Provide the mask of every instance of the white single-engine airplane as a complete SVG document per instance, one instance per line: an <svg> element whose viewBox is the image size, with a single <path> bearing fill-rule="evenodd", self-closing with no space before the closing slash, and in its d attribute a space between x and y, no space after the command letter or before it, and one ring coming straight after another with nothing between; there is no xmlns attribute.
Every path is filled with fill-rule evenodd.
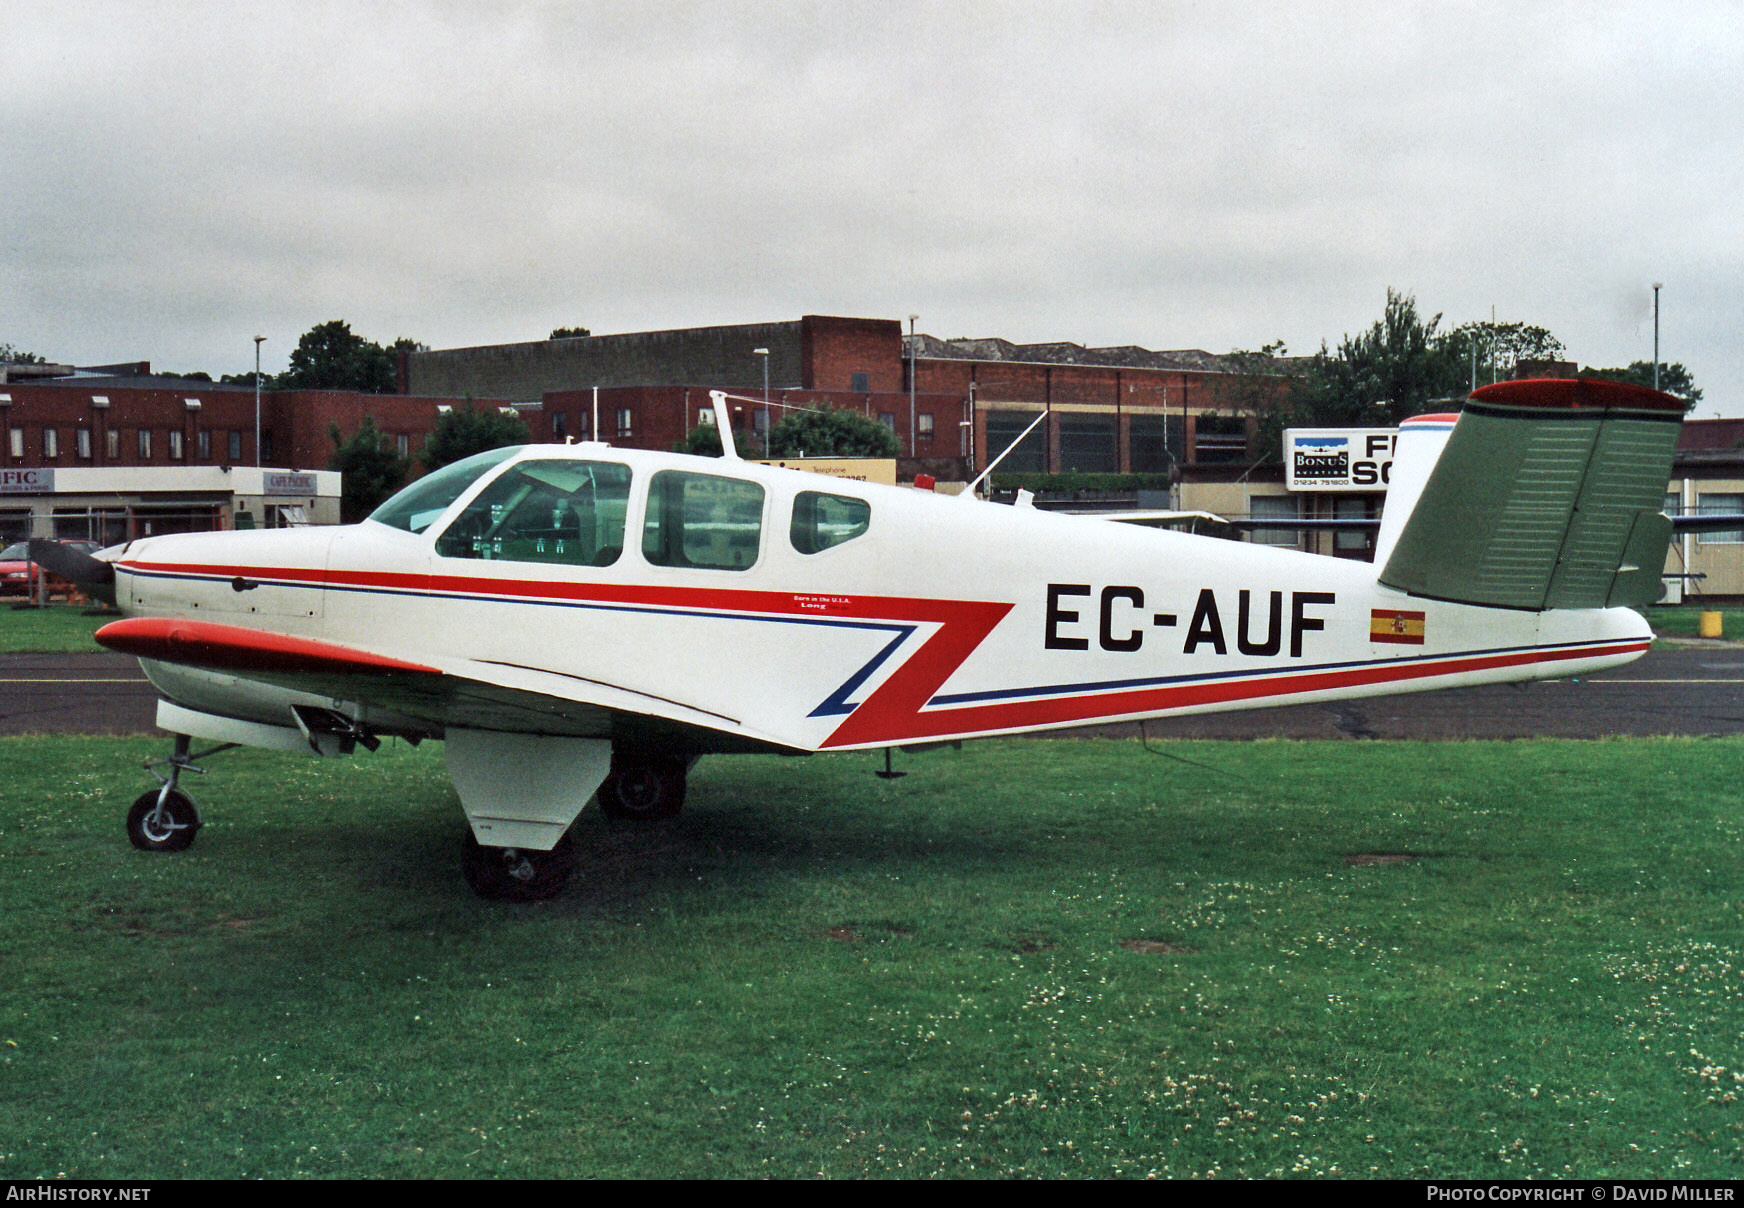
<svg viewBox="0 0 1744 1208"><path fill-rule="evenodd" d="M193 753L192 739L339 755L387 736L445 740L447 765L469 824L462 870L480 895L530 900L559 891L576 861L569 827L593 796L610 816L665 816L680 808L688 766L704 753L849 751L1188 713L1585 674L1635 660L1652 641L1638 607L1656 600L1673 523L1661 509L1684 404L1654 391L1600 381L1526 380L1479 388L1457 413L1422 416L1403 424L1373 564L780 470L726 457L710 459L582 444L501 448L427 474L354 526L145 537L55 571L108 586L126 617L99 630L102 645L136 655L160 696L156 723L176 736L175 752L127 818L136 847L176 851L192 842L201 819L178 777L215 749Z"/></svg>

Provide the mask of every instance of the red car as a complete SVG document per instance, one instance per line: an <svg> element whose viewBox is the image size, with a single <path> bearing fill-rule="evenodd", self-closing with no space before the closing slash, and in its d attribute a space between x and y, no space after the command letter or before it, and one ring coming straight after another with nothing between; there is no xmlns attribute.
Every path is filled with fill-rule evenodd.
<svg viewBox="0 0 1744 1208"><path fill-rule="evenodd" d="M41 568L29 559L28 542L21 541L12 544L0 551L0 595L34 597ZM60 543L90 555L102 547L95 541L60 541ZM63 590L66 586L60 578L51 574L47 583L51 591Z"/></svg>

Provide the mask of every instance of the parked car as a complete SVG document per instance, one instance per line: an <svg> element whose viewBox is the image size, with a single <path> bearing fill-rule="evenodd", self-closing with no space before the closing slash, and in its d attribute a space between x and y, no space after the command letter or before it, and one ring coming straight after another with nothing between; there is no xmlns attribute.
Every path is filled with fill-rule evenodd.
<svg viewBox="0 0 1744 1208"><path fill-rule="evenodd" d="M20 540L0 550L0 595L17 596L33 596L36 592L38 578L42 571L29 557L28 542ZM58 543L91 555L102 547L97 541L63 540ZM50 573L47 580L49 592L62 592L70 587L65 581Z"/></svg>

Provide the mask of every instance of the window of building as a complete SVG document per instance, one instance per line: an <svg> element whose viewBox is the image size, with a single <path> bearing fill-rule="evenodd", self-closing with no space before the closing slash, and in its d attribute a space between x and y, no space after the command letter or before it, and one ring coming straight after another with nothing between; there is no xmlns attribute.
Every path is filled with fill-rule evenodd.
<svg viewBox="0 0 1744 1208"><path fill-rule="evenodd" d="M171 429L167 435L167 453L171 460L182 460L184 456L184 433L179 429Z"/></svg>
<svg viewBox="0 0 1744 1208"><path fill-rule="evenodd" d="M1036 423L1037 413L1024 411L989 411L984 423L988 464L1011 448L999 465L1000 472L1042 472L1045 467L1047 423ZM1036 425L1015 449L1011 447L1032 423Z"/></svg>
<svg viewBox="0 0 1744 1208"><path fill-rule="evenodd" d="M229 461L233 464L239 463L242 459L242 432L235 430L228 431L227 453Z"/></svg>
<svg viewBox="0 0 1744 1208"><path fill-rule="evenodd" d="M880 412L877 419L880 423L894 431L896 427L896 416L894 412Z"/></svg>
<svg viewBox="0 0 1744 1208"><path fill-rule="evenodd" d="M870 506L864 500L818 492L800 492L795 499L789 536L795 549L802 554L812 554L846 542L866 532L869 525Z"/></svg>
<svg viewBox="0 0 1744 1208"><path fill-rule="evenodd" d="M79 428L76 432L76 456L82 460L90 460L93 455L93 435L91 430L87 428Z"/></svg>
<svg viewBox="0 0 1744 1208"><path fill-rule="evenodd" d="M560 411L552 413L551 428L553 440L558 443L564 443L567 433L567 415Z"/></svg>
<svg viewBox="0 0 1744 1208"><path fill-rule="evenodd" d="M105 430L105 440L104 444L106 459L113 461L119 458L120 434L118 429L110 428Z"/></svg>
<svg viewBox="0 0 1744 1208"><path fill-rule="evenodd" d="M1183 447L1183 421L1179 415L1133 414L1129 421L1129 463L1133 473L1167 473L1180 457Z"/></svg>
<svg viewBox="0 0 1744 1208"><path fill-rule="evenodd" d="M747 569L759 559L764 492L762 486L741 480L677 471L662 471L652 478L647 506L642 547L645 560L658 566L737 570Z"/></svg>
<svg viewBox="0 0 1744 1208"><path fill-rule="evenodd" d="M1341 529L1334 532L1333 551L1336 556L1357 559L1373 560L1376 532L1371 528L1357 529ZM1361 495L1340 495L1334 498L1333 515L1338 520L1360 519L1369 520L1379 516L1380 497Z"/></svg>
<svg viewBox="0 0 1744 1208"><path fill-rule="evenodd" d="M211 461L211 444L210 431L201 428L196 434L196 442L197 458L202 461Z"/></svg>
<svg viewBox="0 0 1744 1208"><path fill-rule="evenodd" d="M919 413L916 418L918 436L922 439L932 439L935 431L934 425L935 421L932 413Z"/></svg>
<svg viewBox="0 0 1744 1208"><path fill-rule="evenodd" d="M626 407L617 409L616 416L617 436L621 438L628 438L633 436L633 409Z"/></svg>
<svg viewBox="0 0 1744 1208"><path fill-rule="evenodd" d="M22 459L24 455L24 428L15 426L9 428L8 443L10 457L14 459Z"/></svg>
<svg viewBox="0 0 1744 1208"><path fill-rule="evenodd" d="M1199 464L1219 464L1238 463L1246 460L1247 438L1246 421L1238 416L1201 414L1196 417L1194 459Z"/></svg>
<svg viewBox="0 0 1744 1208"><path fill-rule="evenodd" d="M273 447L273 432L269 429L264 429L259 436L260 446L258 453L260 460L267 464L271 464L274 456Z"/></svg>
<svg viewBox="0 0 1744 1208"><path fill-rule="evenodd" d="M1269 519L1289 520L1293 521L1299 519L1300 513L1298 496L1283 495L1279 496L1253 496L1249 502L1249 519L1257 521ZM1253 543L1294 547L1300 545L1300 532L1293 528L1268 529L1258 528L1251 530L1250 539Z"/></svg>
<svg viewBox="0 0 1744 1208"><path fill-rule="evenodd" d="M1744 493L1714 492L1700 492L1698 496L1698 506L1697 511L1699 515L1727 515L1744 513ZM1702 544L1744 544L1744 530L1725 530L1721 531L1698 533L1698 541Z"/></svg>
<svg viewBox="0 0 1744 1208"><path fill-rule="evenodd" d="M436 541L436 552L442 556L603 567L618 561L624 545L631 476L630 468L616 463L555 460L518 462L476 496Z"/></svg>
<svg viewBox="0 0 1744 1208"><path fill-rule="evenodd" d="M850 391L856 393L869 393L869 373L864 371L850 373Z"/></svg>
<svg viewBox="0 0 1744 1208"><path fill-rule="evenodd" d="M58 429L52 427L44 428L43 437L43 454L46 459L59 458L59 446Z"/></svg>
<svg viewBox="0 0 1744 1208"><path fill-rule="evenodd" d="M395 435L395 447L397 455L402 456L409 456L410 450L410 435L405 433L400 433Z"/></svg>
<svg viewBox="0 0 1744 1208"><path fill-rule="evenodd" d="M1058 416L1060 435L1060 472L1113 473L1119 470L1117 417L1111 414L1081 413L1065 413Z"/></svg>

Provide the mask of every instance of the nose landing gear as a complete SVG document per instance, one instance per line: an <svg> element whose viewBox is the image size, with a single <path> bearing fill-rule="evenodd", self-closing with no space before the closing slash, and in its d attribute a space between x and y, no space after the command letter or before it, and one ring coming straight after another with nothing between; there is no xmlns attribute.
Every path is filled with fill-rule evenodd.
<svg viewBox="0 0 1744 1208"><path fill-rule="evenodd" d="M196 765L198 760L239 745L228 743L192 754L190 736L177 734L172 756L147 762L144 766L160 783L160 788L148 791L135 800L127 815L126 829L133 846L140 850L169 852L186 850L193 842L203 821L194 802L179 787L179 777L185 770L203 774L205 769ZM168 766L167 774L157 769Z"/></svg>

